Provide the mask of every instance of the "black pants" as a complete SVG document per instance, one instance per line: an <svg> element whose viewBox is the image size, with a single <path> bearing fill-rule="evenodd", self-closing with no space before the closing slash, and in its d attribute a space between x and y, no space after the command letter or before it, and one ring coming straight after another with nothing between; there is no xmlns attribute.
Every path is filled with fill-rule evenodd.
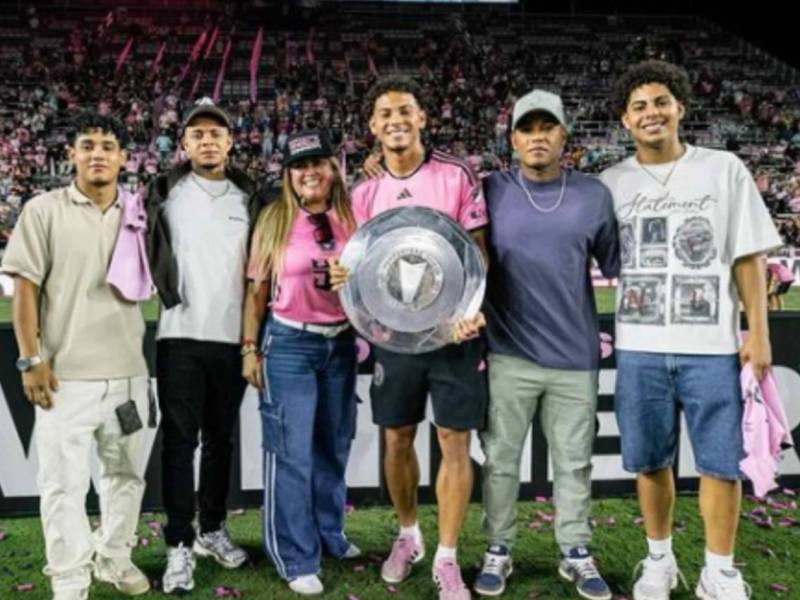
<svg viewBox="0 0 800 600"><path fill-rule="evenodd" d="M195 515L194 456L200 433L202 439L199 492L198 496L200 529L202 533L218 530L226 517L226 501L229 490L233 445L232 436L246 385L241 375L241 359L238 345L185 339L166 339L158 342L156 368L162 432L162 495L168 520L164 530L167 546L178 546L181 542L188 546L193 543L195 534L192 524Z"/></svg>

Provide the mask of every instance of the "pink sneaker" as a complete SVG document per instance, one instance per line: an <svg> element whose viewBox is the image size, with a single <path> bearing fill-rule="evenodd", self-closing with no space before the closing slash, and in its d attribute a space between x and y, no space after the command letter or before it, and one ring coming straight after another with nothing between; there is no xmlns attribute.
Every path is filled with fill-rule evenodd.
<svg viewBox="0 0 800 600"><path fill-rule="evenodd" d="M419 544L414 540L413 536L405 535L401 535L395 540L390 554L386 561L382 562L381 575L383 580L388 583L399 583L408 577L411 572L412 565L422 560L425 555L424 545L421 539Z"/></svg>
<svg viewBox="0 0 800 600"><path fill-rule="evenodd" d="M436 562L433 569L433 579L439 590L439 600L471 600L471 594L462 579L461 571L459 566L454 560L448 559L443 559Z"/></svg>

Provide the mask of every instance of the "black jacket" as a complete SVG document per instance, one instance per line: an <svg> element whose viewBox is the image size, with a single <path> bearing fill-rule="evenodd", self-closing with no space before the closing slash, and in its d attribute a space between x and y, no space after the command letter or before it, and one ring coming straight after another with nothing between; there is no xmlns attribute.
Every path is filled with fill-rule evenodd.
<svg viewBox="0 0 800 600"><path fill-rule="evenodd" d="M178 289L178 266L172 248L170 231L164 213L164 205L170 191L180 179L191 171L191 163L187 160L166 173L158 175L148 187L145 196L145 204L148 220L147 249L152 278L162 302L167 310L182 302ZM248 196L248 211L250 223L249 241L259 213L265 204L264 200L256 184L241 169L227 168L225 173L227 178Z"/></svg>

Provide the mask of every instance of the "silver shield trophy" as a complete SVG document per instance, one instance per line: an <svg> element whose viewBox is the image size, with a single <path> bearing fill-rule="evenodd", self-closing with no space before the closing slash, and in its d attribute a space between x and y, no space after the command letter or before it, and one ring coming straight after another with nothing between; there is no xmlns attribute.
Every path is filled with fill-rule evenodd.
<svg viewBox="0 0 800 600"><path fill-rule="evenodd" d="M350 276L340 295L344 309L355 328L369 341L379 346L399 353L414 354L432 351L452 342L453 324L456 320L475 316L479 311L485 291L486 268L479 248L468 234L453 220L439 211L424 207L404 207L383 212L369 221L355 233L346 246L340 260L350 271Z"/></svg>

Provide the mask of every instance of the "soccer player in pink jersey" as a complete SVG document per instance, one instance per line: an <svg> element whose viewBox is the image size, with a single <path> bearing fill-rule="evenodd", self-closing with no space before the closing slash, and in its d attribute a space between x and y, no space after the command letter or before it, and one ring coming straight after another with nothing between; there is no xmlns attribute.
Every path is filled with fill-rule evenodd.
<svg viewBox="0 0 800 600"><path fill-rule="evenodd" d="M264 547L280 576L288 581L291 590L304 596L324 592L319 576L321 551L340 558L356 558L361 551L344 536L345 471L355 427L356 349L354 335L336 293L331 290L327 261L340 252L356 226L341 174L329 142L321 131L309 130L289 136L286 146L281 197L263 210L255 226L248 267L249 289L245 299L243 325L243 376L260 390L260 411L263 427L264 469ZM259 349L256 341L269 302L270 312Z"/></svg>
<svg viewBox="0 0 800 600"><path fill-rule="evenodd" d="M487 387L483 340L473 337L484 319L480 317L455 323L455 343L438 350L418 355L405 355L374 347L375 367L371 389L373 420L385 430L385 474L390 495L399 520L400 530L389 557L382 565L381 576L388 583L399 583L410 574L412 565L424 558L425 550L417 518L417 492L419 481L419 467L414 447L417 425L425 419L427 395L431 395L438 440L442 454L436 485L438 507L439 543L433 563L433 577L442 600L461 600L470 597L456 559L456 548L472 488L472 468L469 457L470 431L483 427L487 403ZM484 229L488 222L485 203L480 183L467 164L445 153L424 148L421 135L427 121L420 87L410 79L395 78L378 81L366 97L370 130L382 145L385 175L360 182L352 191L353 212L358 225L387 210L404 206L424 206L438 210L452 218L471 234L485 254ZM335 262L330 268L335 290L346 282L347 269Z"/></svg>

